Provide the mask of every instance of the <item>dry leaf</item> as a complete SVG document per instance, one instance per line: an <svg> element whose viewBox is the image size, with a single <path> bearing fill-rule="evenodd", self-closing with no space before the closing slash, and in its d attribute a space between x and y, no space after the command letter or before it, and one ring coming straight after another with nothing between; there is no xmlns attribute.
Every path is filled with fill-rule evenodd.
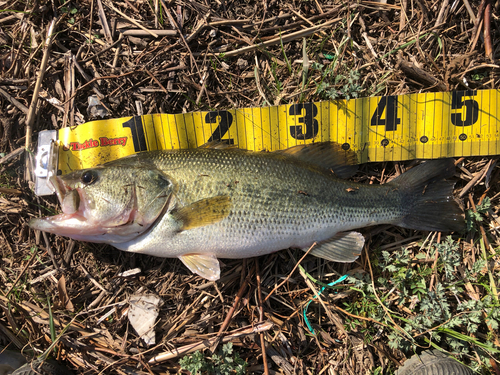
<svg viewBox="0 0 500 375"><path fill-rule="evenodd" d="M61 305L62 308L72 312L74 311L74 307L68 295L66 288L65 278L63 274L60 279L58 281L57 285L59 293L59 297Z"/></svg>

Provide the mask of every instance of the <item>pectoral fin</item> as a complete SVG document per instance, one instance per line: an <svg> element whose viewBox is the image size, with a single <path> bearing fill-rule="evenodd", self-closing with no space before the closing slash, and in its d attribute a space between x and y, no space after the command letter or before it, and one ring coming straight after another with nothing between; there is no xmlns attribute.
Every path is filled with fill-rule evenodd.
<svg viewBox="0 0 500 375"><path fill-rule="evenodd" d="M228 196L219 196L200 200L189 205L172 212L172 216L178 221L180 222L180 230L187 230L215 223L219 222L229 215L231 204L231 198Z"/></svg>
<svg viewBox="0 0 500 375"><path fill-rule="evenodd" d="M327 240L320 242L311 250L310 254L311 254L324 259L336 262L347 263L355 261L361 254L364 244L365 239L359 232L342 232L337 234L333 237ZM304 249L302 250L306 251L309 249Z"/></svg>
<svg viewBox="0 0 500 375"><path fill-rule="evenodd" d="M190 271L209 280L214 281L220 279L220 268L218 259L214 255L206 254L187 254L178 257Z"/></svg>

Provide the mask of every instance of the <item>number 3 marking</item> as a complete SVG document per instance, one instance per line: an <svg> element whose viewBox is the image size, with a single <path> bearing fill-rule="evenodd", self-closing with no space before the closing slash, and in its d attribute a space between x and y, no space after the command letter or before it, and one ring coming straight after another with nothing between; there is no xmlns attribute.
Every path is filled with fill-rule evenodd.
<svg viewBox="0 0 500 375"><path fill-rule="evenodd" d="M314 138L318 133L319 126L316 117L318 110L314 103L304 103L302 104L296 104L292 105L289 109L289 115L295 116L296 115L301 115L302 109L306 110L305 111L305 115L297 119L299 123L305 124L305 133L302 125L290 126L290 133L293 138L302 140Z"/></svg>

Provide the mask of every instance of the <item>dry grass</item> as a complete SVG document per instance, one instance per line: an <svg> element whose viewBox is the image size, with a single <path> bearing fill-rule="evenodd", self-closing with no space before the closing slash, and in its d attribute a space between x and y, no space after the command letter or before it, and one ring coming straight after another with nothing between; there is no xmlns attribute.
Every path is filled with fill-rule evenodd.
<svg viewBox="0 0 500 375"><path fill-rule="evenodd" d="M29 230L28 219L57 212L55 197L39 198L34 195L32 182L25 178L21 147L31 144L38 131L72 126L88 121L87 98L97 93L113 118L136 114L138 101L144 113L171 113L292 103L322 99L464 89L498 88L500 75L496 60L498 45L498 12L488 1L435 2L427 0L386 2L360 1L352 3L314 1L212 2L84 1L75 3L0 1L0 153L0 189L0 344L19 349L30 355L50 354L78 373L179 373L179 359L175 354L154 364L151 359L160 354L208 340L214 351L218 341L231 341L239 355L249 363L248 373L264 373L263 353L260 336L251 330L261 320L275 324L262 326L269 373L302 374L390 374L414 352L435 343L483 373L499 373L495 350L480 347L482 342L500 349L493 311L499 308L496 286L500 281L499 252L499 173L496 157L462 160L458 163L456 193L461 195L465 209L472 209L489 196L491 205L465 237L455 236L460 265L452 267L453 283L445 272L445 264L429 242L422 246L426 233L386 226L366 229L370 252L351 265L332 264L308 256L300 263L303 268L292 271L302 253L289 250L250 260L224 260L221 280L214 284L191 274L177 260L122 253L109 246L83 243ZM406 290L393 277L402 270L425 274L422 296L436 295L444 284L451 317L463 319L451 328L444 313L425 330L405 323L423 312L411 296L418 295L418 288ZM142 291L155 293L163 299L156 328L157 345L146 347L127 323L128 296ZM361 182L380 183L400 172L410 163L365 164L355 178ZM303 308L319 288L307 275L326 284L349 272L352 277L311 303L307 315L318 335L311 335L304 321ZM385 266L382 250L400 254L402 245L408 246L407 264L395 263L396 273ZM303 81L303 37L311 65ZM485 302L464 312L458 311L462 303L475 300ZM50 49L46 49L45 38L53 20L54 33ZM453 341L443 327L465 336ZM482 8L493 14L491 19L472 21L484 14ZM121 272L136 268L141 272L125 278ZM444 241L440 235L429 234L433 244ZM478 311L476 323L463 317ZM380 278L393 279L392 291ZM44 75L37 85L39 70L45 63ZM412 65L423 69L410 75ZM456 348L456 340L464 343L465 349Z"/></svg>

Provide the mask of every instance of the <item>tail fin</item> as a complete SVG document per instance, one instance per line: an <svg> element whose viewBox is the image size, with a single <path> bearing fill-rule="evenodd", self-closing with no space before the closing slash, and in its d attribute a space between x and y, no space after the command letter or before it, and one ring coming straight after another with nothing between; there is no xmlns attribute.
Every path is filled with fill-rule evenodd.
<svg viewBox="0 0 500 375"><path fill-rule="evenodd" d="M393 185L403 193L405 205L404 210L408 213L398 225L402 227L414 229L434 231L455 231L462 232L465 228L465 224L464 215L462 210L454 199L452 194L454 183L443 180L454 175L455 167L453 159L438 159L425 162L413 168L390 182Z"/></svg>

